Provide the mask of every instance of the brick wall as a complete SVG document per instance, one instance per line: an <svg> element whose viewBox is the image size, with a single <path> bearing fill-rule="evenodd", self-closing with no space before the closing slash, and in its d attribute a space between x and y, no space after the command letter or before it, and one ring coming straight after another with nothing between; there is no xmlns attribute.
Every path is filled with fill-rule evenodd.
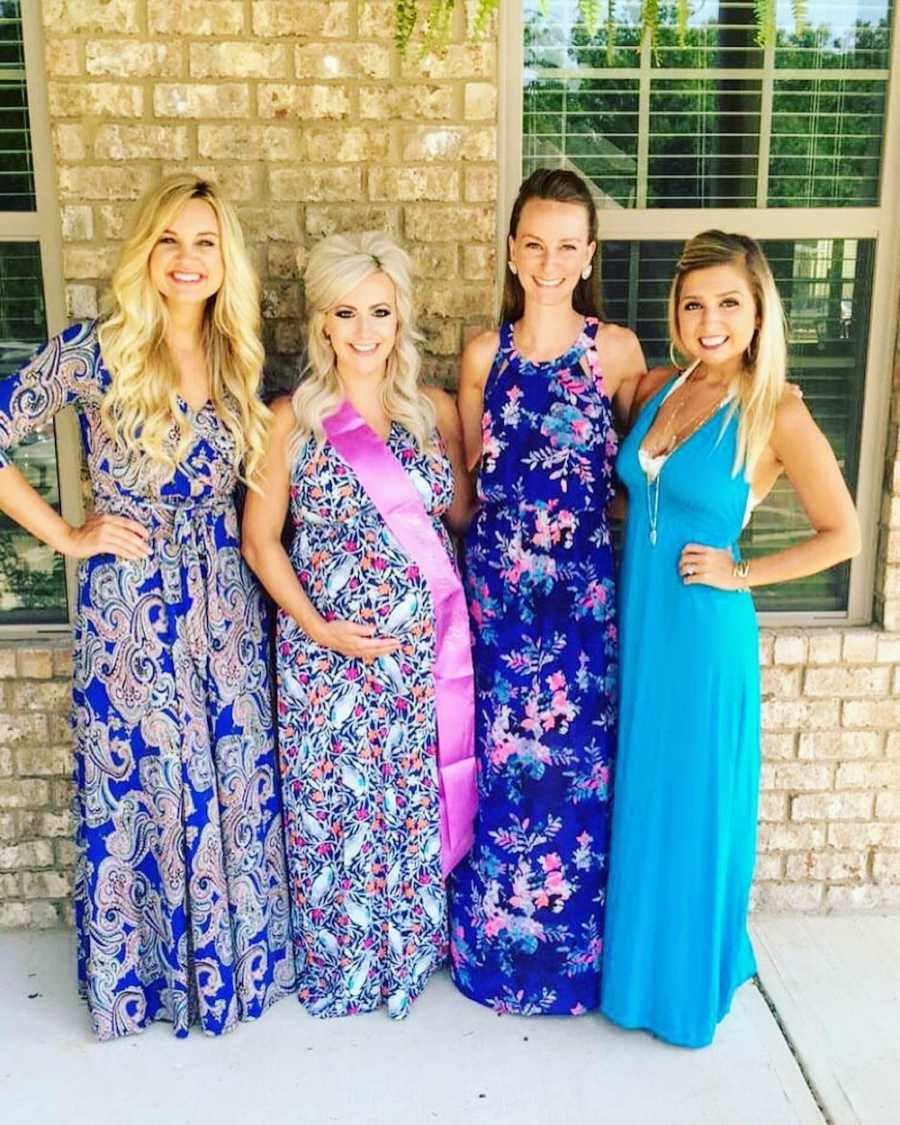
<svg viewBox="0 0 900 1125"><path fill-rule="evenodd" d="M296 253L338 229L386 229L406 242L421 280L417 294L427 346L426 374L434 381L450 382L466 327L484 324L494 302L496 177L496 38L468 39L463 9L456 16L453 42L443 58L422 55L415 45L401 61L393 48L393 0L43 0L50 110L61 203L68 310L71 317L94 316L103 279L109 275L137 196L170 171L190 169L215 178L238 208L264 287L265 337L273 382L287 383L300 349L303 306Z"/></svg>

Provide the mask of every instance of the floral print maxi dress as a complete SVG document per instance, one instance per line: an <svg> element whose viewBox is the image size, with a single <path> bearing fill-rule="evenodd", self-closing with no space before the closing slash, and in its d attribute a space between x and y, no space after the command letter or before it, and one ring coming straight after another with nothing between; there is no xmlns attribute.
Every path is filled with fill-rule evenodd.
<svg viewBox="0 0 900 1125"><path fill-rule="evenodd" d="M86 322L63 331L16 375L0 382L0 448L7 449L69 404L77 407L96 510L133 518L149 530L151 555L133 562L102 553L80 562L74 644L75 824L77 855L75 898L79 979L98 1037L105 1039L140 1030L155 1019L169 1020L180 1037L195 1020L211 1035L257 1016L292 988L293 973L282 825L274 753L267 655L260 594L240 556L233 493L236 482L231 438L210 404L190 416L196 436L171 480L155 484L145 465L110 442L100 420L100 404L111 379L100 356L94 324Z"/></svg>
<svg viewBox="0 0 900 1125"><path fill-rule="evenodd" d="M432 594L415 560L405 554L352 470L329 442L319 446L311 439L302 446L292 466L290 508L294 531L290 556L301 583L320 615L375 625L379 634L397 637L403 645L392 654L368 663L317 645L288 614L279 613L277 635L278 717L294 932L301 1001L314 1016L340 1016L371 1010L385 1003L392 1018L402 1018L447 953L445 892L441 872L435 699L434 694L435 624ZM441 519L453 496L453 471L442 451L420 453L408 431L394 423L386 445L407 472L447 549L451 547Z"/></svg>
<svg viewBox="0 0 900 1125"><path fill-rule="evenodd" d="M480 806L474 850L452 875L450 902L451 967L454 981L466 995L501 1012L575 1014L598 1007L615 719L616 631L612 549L606 515L617 443L610 403L602 389L593 347L598 322L590 318L576 343L557 360L532 364L515 350L511 324L502 325L499 349L485 388L482 459L478 484L480 507L465 544L466 582L473 631L476 684L476 737Z"/></svg>

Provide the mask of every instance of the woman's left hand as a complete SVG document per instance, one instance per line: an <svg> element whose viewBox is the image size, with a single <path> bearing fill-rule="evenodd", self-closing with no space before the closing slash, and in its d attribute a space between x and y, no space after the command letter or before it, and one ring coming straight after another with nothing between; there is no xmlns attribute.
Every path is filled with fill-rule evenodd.
<svg viewBox="0 0 900 1125"><path fill-rule="evenodd" d="M679 559L678 569L684 585L706 585L718 589L732 591L745 588L743 582L733 574L735 559L730 551L696 544L688 544L683 549Z"/></svg>

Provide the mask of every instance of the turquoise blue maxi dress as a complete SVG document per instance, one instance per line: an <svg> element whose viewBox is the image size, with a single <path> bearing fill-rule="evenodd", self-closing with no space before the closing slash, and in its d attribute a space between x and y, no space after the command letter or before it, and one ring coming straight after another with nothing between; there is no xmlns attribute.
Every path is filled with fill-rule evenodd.
<svg viewBox="0 0 900 1125"><path fill-rule="evenodd" d="M602 1012L618 1025L645 1029L672 1043L696 1048L708 1044L731 1004L735 989L755 973L755 962L745 923L754 862L759 766L759 690L758 631L751 595L699 585L685 586L678 574L679 553L690 542L736 550L748 507L749 486L742 473L732 475L739 417L726 405L668 458L657 477L659 495L640 465L639 449L663 400L678 382L673 379L647 402L621 449L616 468L628 491L629 503L620 579L620 694L619 733L603 966Z"/></svg>

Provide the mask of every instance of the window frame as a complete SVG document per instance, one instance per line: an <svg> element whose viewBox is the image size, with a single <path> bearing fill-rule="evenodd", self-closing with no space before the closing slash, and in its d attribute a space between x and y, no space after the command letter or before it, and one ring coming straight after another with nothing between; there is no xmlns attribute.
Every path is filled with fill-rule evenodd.
<svg viewBox="0 0 900 1125"><path fill-rule="evenodd" d="M50 126L40 5L24 1L21 7L28 113L34 176L36 210L31 212L0 211L0 241L38 243L40 252L47 335L52 337L68 324L65 301L61 235L55 166ZM61 512L64 519L76 526L83 521L84 513L81 486L81 444L77 417L74 409L68 406L55 419L55 447ZM76 586L76 559L65 558L67 621L54 624L0 624L0 641L29 640L70 635L74 615Z"/></svg>
<svg viewBox="0 0 900 1125"><path fill-rule="evenodd" d="M604 209L599 213L600 241L684 241L705 228L741 229L762 240L857 238L875 240L875 257L863 398L856 502L862 531L862 551L851 563L847 610L759 612L760 623L766 626L866 625L873 620L877 548L900 297L900 19L896 2L892 14L890 77L887 89L879 205L856 208L662 208ZM501 288L506 258L506 225L523 173L523 114L524 26L522 2L500 5L498 127L500 136L498 202L497 283ZM650 46L646 36L641 47L641 82L650 82ZM768 145L761 145L758 184L764 188L768 170ZM649 142L648 121L640 117L639 150L645 157ZM771 113L772 80L764 78L762 112Z"/></svg>

